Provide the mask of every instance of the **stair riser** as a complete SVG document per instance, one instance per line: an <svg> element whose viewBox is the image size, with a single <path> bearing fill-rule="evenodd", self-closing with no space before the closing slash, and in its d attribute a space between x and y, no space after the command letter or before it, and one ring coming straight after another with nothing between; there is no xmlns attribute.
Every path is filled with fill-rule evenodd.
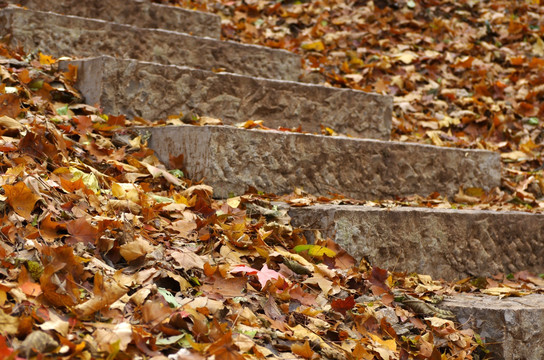
<svg viewBox="0 0 544 360"><path fill-rule="evenodd" d="M157 152L159 158L167 163L170 155L184 154L188 174L195 179L202 179L214 188L216 197L227 197L230 193L243 194L249 185L270 193L284 193L293 191L295 187L302 187L310 193L326 195L330 192L340 193L355 198L364 199L389 198L417 193L426 195L436 190L450 196L457 192L460 185L488 188L498 186L500 181L500 161L498 155L487 151L450 149L430 146L341 137L331 137L273 131L247 130L221 126L204 127L181 126L160 128L145 128L151 133L150 147Z"/></svg>
<svg viewBox="0 0 544 360"><path fill-rule="evenodd" d="M62 14L101 19L107 21L133 25L143 28L155 28L182 32L194 35L219 39L221 31L221 24L220 17L212 14L184 9L177 7L155 4L148 1L120 0L84 0L57 0L53 1L35 0L8 0L8 3L19 4L33 10L49 11Z"/></svg>
<svg viewBox="0 0 544 360"><path fill-rule="evenodd" d="M456 314L457 320L463 327L473 329L481 335L494 359L501 360L544 360L544 295L536 294L521 297L500 299L493 296L480 296L460 294L443 302L440 307L450 310Z"/></svg>
<svg viewBox="0 0 544 360"><path fill-rule="evenodd" d="M221 74L184 67L169 66L103 57L70 62L78 67L78 80L76 84L89 104L99 104L107 114L124 114L130 117L139 116L150 120L165 119L170 115L182 113L190 119L194 114L218 118L228 125L248 120L263 120L267 127L302 127L304 131L319 132L322 124L341 132L348 132L352 135L369 138L388 139L390 135L392 101L391 97L357 91L275 80L270 80L230 74Z"/></svg>
<svg viewBox="0 0 544 360"><path fill-rule="evenodd" d="M12 45L22 47L28 51L40 50L45 53L56 56L70 56L87 57L99 54L169 64L184 65L209 70L220 69L239 74L289 80L297 80L300 74L300 59L298 55L285 51L206 38L201 38L170 31L154 29L144 29L131 26L72 16L66 16L49 13L12 8L7 8L0 11L0 29L3 34L10 34Z"/></svg>
<svg viewBox="0 0 544 360"><path fill-rule="evenodd" d="M456 280L470 276L484 276L528 270L540 273L544 271L542 260L544 256L544 226L544 215L514 212L504 212L415 208L400 208L384 209L360 206L344 206L318 205L305 208L291 208L292 225L306 229L320 230L322 236L332 238L356 258L367 258L371 263L390 270L413 272L429 274L436 278ZM311 232L306 232L311 241L312 236Z"/></svg>

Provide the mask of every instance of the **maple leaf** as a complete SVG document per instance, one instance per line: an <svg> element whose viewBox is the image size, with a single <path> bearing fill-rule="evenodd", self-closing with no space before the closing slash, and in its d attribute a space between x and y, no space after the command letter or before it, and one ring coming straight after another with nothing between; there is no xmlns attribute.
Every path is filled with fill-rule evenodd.
<svg viewBox="0 0 544 360"><path fill-rule="evenodd" d="M0 94L0 115L5 116L12 118L16 118L22 112L21 105L19 97L15 94Z"/></svg>
<svg viewBox="0 0 544 360"><path fill-rule="evenodd" d="M232 337L232 333L233 332L229 331L216 341L209 346L208 351L209 355L213 355L216 359L221 360L243 360L246 358L240 354L238 349L235 348L233 342Z"/></svg>
<svg viewBox="0 0 544 360"><path fill-rule="evenodd" d="M278 280L280 277L285 278L283 275L274 270L268 268L267 264L264 264L263 269L259 270L252 268L246 265L239 265L230 271L230 273L237 273L242 272L251 275L257 275L258 280L261 285L261 288L264 288L267 282L273 280Z"/></svg>
<svg viewBox="0 0 544 360"><path fill-rule="evenodd" d="M91 225L83 216L79 218L71 221L66 224L67 230L71 237L67 238L67 243L73 243L82 242L86 244L94 243L98 236L98 229Z"/></svg>
<svg viewBox="0 0 544 360"><path fill-rule="evenodd" d="M31 213L40 197L33 192L25 183L21 181L13 185L3 185L3 188L7 197L7 202L13 209L17 214L23 217L28 221L32 219Z"/></svg>
<svg viewBox="0 0 544 360"><path fill-rule="evenodd" d="M354 297L351 295L343 299L336 299L331 302L331 306L334 310L338 311L344 315L346 314L347 310L351 310L355 305Z"/></svg>
<svg viewBox="0 0 544 360"><path fill-rule="evenodd" d="M295 354L300 356L306 359L312 359L315 353L314 352L311 348L308 341L305 341L303 345L295 343L291 345L291 351Z"/></svg>

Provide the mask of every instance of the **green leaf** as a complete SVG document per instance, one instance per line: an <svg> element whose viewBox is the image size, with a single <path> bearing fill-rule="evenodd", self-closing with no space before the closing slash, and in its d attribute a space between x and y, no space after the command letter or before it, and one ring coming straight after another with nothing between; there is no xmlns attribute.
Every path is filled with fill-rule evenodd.
<svg viewBox="0 0 544 360"><path fill-rule="evenodd" d="M170 345L176 343L181 340L187 335L185 334L180 334L182 335L178 335L165 338L160 338L156 340L156 345Z"/></svg>
<svg viewBox="0 0 544 360"><path fill-rule="evenodd" d="M176 308L180 306L176 299L169 291L164 288L158 288L158 291L164 298L172 308Z"/></svg>
<svg viewBox="0 0 544 360"><path fill-rule="evenodd" d="M57 114L62 115L67 115L68 113L68 105L66 105L62 107L56 109Z"/></svg>
<svg viewBox="0 0 544 360"><path fill-rule="evenodd" d="M531 117L530 119L529 117L528 124L535 126L539 124L539 122L538 118L534 117Z"/></svg>
<svg viewBox="0 0 544 360"><path fill-rule="evenodd" d="M336 256L336 252L326 247L317 245L297 245L293 250L298 253L302 252L307 250L309 255L312 256L321 257L323 256L334 257Z"/></svg>
<svg viewBox="0 0 544 360"><path fill-rule="evenodd" d="M173 203L174 201L174 200L170 198L157 195L153 194L149 194L149 196L153 198L157 203Z"/></svg>
<svg viewBox="0 0 544 360"><path fill-rule="evenodd" d="M174 170L169 170L168 172L175 176L179 178L183 178L184 176L184 175L183 171L182 171L178 169L172 169Z"/></svg>

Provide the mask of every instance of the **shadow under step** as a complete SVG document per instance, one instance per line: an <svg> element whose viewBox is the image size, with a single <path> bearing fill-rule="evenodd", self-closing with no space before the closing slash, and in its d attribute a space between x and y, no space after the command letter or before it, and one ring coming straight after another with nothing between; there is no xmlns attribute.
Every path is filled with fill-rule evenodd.
<svg viewBox="0 0 544 360"><path fill-rule="evenodd" d="M302 187L309 193L319 195L338 193L357 199L391 198L416 194L427 195L436 191L450 197L457 193L459 186L489 189L500 185L500 159L497 153L480 150L466 150L425 145L343 137L336 137L276 131L249 130L225 126L176 126L139 128L141 132L150 135L149 145L166 165L171 156L184 155L186 172L194 180L203 180L214 188L214 196L224 198L232 194L236 195L243 194L249 186L265 192L280 194L293 191L295 187Z"/></svg>
<svg viewBox="0 0 544 360"><path fill-rule="evenodd" d="M169 64L184 65L209 70L221 70L245 75L297 81L301 73L300 57L288 51L188 35L183 33L157 29L139 28L134 26L81 17L29 10L15 7L9 7L0 10L0 30L3 34L8 35L13 46L21 47L27 51L40 51L57 57L64 56L89 57L99 54Z"/></svg>
<svg viewBox="0 0 544 360"><path fill-rule="evenodd" d="M391 130L392 97L348 89L341 89L294 82L250 77L227 73L217 73L185 67L118 59L105 56L68 62L78 67L77 87L90 105L98 104L108 114L124 114L130 117L138 116L150 120L165 119L170 115L176 115L181 112L190 119L194 114L218 118L228 125L249 120L264 120L264 125L272 128L285 127L291 128L300 126L305 131L320 132L320 125L328 126L338 132L366 138L389 139ZM62 61L61 68L67 69L67 63Z"/></svg>
<svg viewBox="0 0 544 360"><path fill-rule="evenodd" d="M474 330L481 336L494 360L539 360L544 359L544 294L535 294L519 297L500 298L495 296L470 294L460 294L443 301L438 307L452 311L456 316L458 322L465 328L470 328Z"/></svg>
<svg viewBox="0 0 544 360"><path fill-rule="evenodd" d="M527 270L538 273L544 272L543 262L544 254L544 215L510 211L463 210L411 207L379 208L366 206L321 204L307 207L292 207L289 211L293 226L307 230L306 235L312 240L312 230L319 230L324 238L330 237L358 260L366 257L371 263L392 271L415 272L449 280L456 280L472 276L490 276L499 273L511 273Z"/></svg>
<svg viewBox="0 0 544 360"><path fill-rule="evenodd" d="M152 28L176 31L204 37L209 37L219 39L221 32L221 18L214 14L190 10L177 7L158 4L149 1L133 0L84 0L57 0L53 1L35 0L7 0L8 3L24 6L32 10L44 11L90 18L94 18L117 23L128 24L144 28Z"/></svg>

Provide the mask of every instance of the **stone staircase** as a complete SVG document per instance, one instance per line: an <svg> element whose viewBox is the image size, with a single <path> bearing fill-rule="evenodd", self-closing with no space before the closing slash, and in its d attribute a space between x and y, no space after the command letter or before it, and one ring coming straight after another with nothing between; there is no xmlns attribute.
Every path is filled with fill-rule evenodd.
<svg viewBox="0 0 544 360"><path fill-rule="evenodd" d="M500 157L493 152L446 148L388 141L391 128L392 98L386 96L296 82L301 74L300 57L289 52L219 40L220 19L213 15L150 3L142 0L86 1L9 0L24 5L29 9L9 6L0 11L0 26L3 35L9 35L13 45L58 56L76 56L84 59L67 62L78 66L78 87L89 104L98 104L108 113L138 116L153 120L180 113L221 118L226 125L249 120L264 120L267 127L302 127L304 131L317 132L322 124L350 136L330 137L305 133L240 129L228 126L197 127L188 125L140 129L150 134L150 145L166 164L172 156L183 154L189 176L213 186L217 197L241 194L250 186L266 192L286 193L298 186L315 195L338 193L359 199L374 200L414 194L427 195L435 190L450 197L462 186L488 189L500 185ZM452 280L468 276L527 270L543 272L544 239L543 216L529 213L417 208L382 209L360 206L316 205L289 209L294 225L308 230L309 239L314 229L334 239L357 258L366 257L374 264L393 270L414 271ZM497 359L544 359L544 296L534 295L517 299L502 299L487 296L459 295L442 303L456 314L459 322L479 330Z"/></svg>

